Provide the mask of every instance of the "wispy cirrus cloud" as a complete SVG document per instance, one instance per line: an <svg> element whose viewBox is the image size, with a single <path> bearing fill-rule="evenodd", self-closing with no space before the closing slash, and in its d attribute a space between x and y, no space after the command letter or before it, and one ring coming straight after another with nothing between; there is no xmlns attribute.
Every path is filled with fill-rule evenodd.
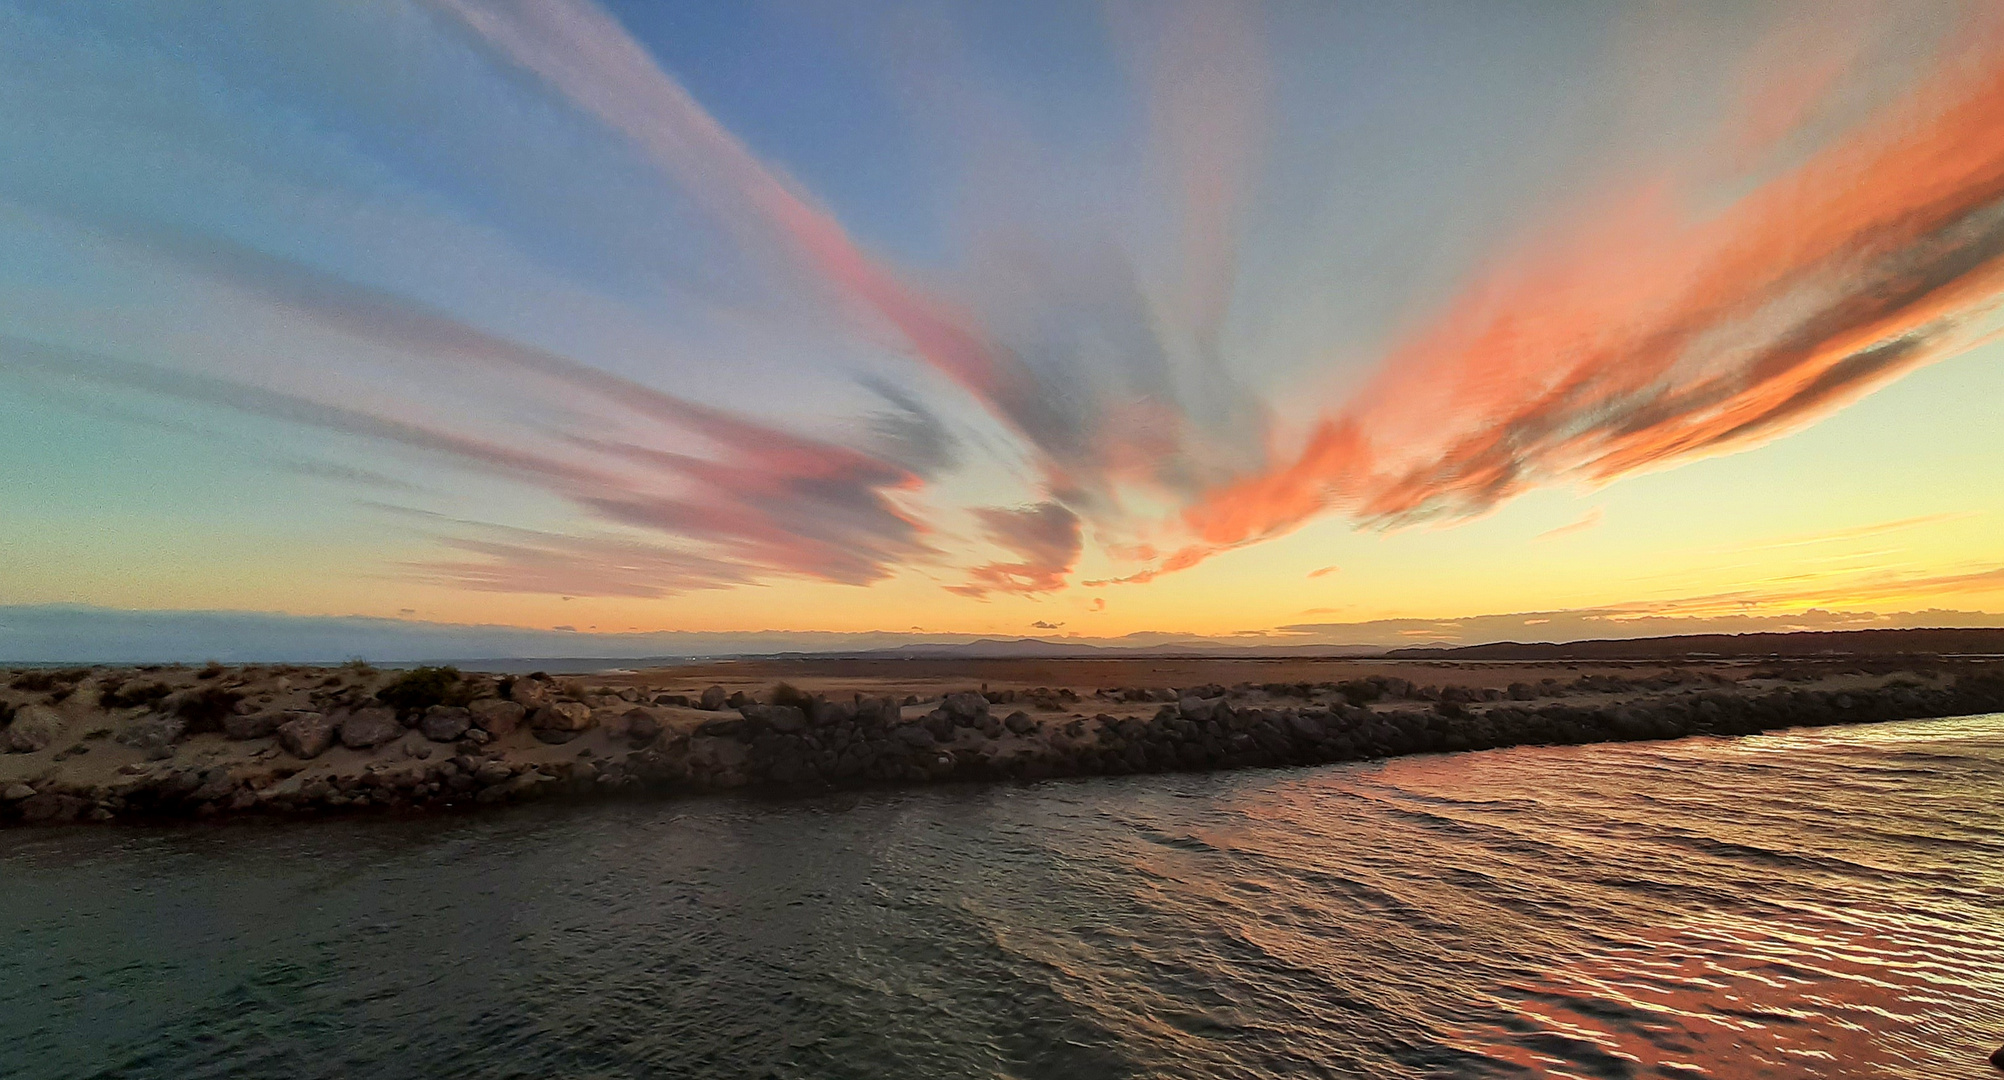
<svg viewBox="0 0 2004 1080"><path fill-rule="evenodd" d="M971 568L967 583L948 587L950 591L977 598L993 593L1034 594L1059 590L1079 558L1083 545L1081 523L1077 514L1059 503L1047 502L1028 508L977 508L974 513L990 541L1018 557L1012 561L997 561Z"/></svg>
<svg viewBox="0 0 2004 1080"><path fill-rule="evenodd" d="M1802 426L1914 368L1968 346L1994 310L2004 273L2004 79L1997 25L1979 25L1911 94L1797 163L1763 178L1715 212L1695 209L1695 191L1674 175L1650 179L1532 242L1476 281L1384 362L1375 381L1314 425L1302 448L1265 470L1214 489L1182 514L1196 540L1180 561L1287 531L1321 512L1340 511L1379 526L1474 515L1540 485L1571 481L1603 483L1627 474L1754 445Z"/></svg>

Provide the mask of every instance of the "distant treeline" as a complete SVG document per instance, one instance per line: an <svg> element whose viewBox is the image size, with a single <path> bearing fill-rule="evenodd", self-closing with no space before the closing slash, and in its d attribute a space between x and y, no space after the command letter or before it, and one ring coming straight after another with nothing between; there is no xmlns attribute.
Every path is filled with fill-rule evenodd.
<svg viewBox="0 0 2004 1080"><path fill-rule="evenodd" d="M1628 639L1602 639L1563 643L1502 642L1462 647L1419 647L1394 650L1385 655L1402 659L1505 660L1538 661L1659 660L1712 657L1737 658L1851 656L1976 655L2004 654L2004 628L1926 628L1691 635Z"/></svg>

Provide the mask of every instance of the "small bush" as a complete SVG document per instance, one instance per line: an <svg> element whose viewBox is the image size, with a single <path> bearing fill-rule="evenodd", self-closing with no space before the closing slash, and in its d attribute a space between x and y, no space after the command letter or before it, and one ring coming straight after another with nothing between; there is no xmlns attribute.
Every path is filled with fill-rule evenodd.
<svg viewBox="0 0 2004 1080"><path fill-rule="evenodd" d="M416 668L404 673L376 692L377 699L403 712L417 712L434 705L466 705L471 698L470 688L464 685L460 672L454 666Z"/></svg>
<svg viewBox="0 0 2004 1080"><path fill-rule="evenodd" d="M170 688L162 682L145 683L135 679L101 695L100 703L103 708L115 709L151 705L170 693Z"/></svg>
<svg viewBox="0 0 2004 1080"><path fill-rule="evenodd" d="M371 677L377 674L378 670L368 662L360 658L355 658L348 661L342 666L342 670L358 677Z"/></svg>
<svg viewBox="0 0 2004 1080"><path fill-rule="evenodd" d="M223 719L231 714L243 695L235 691L216 686L208 686L197 692L191 692L179 702L175 710L177 715L186 720L190 731L204 731L219 728Z"/></svg>
<svg viewBox="0 0 2004 1080"><path fill-rule="evenodd" d="M813 700L811 695L786 683L782 682L775 685L768 697L768 703L777 706L788 706L800 709L804 715L813 716Z"/></svg>
<svg viewBox="0 0 2004 1080"><path fill-rule="evenodd" d="M205 666L196 673L196 678L203 680L212 680L222 675L226 669L219 661L209 660Z"/></svg>
<svg viewBox="0 0 2004 1080"><path fill-rule="evenodd" d="M45 692L53 688L57 680L57 672L42 670L24 672L16 676L9 684L12 689L31 692Z"/></svg>

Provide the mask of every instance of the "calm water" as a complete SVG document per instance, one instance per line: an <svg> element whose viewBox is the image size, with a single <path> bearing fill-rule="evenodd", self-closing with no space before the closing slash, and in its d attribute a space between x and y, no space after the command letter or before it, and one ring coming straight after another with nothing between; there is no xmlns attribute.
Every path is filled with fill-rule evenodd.
<svg viewBox="0 0 2004 1080"><path fill-rule="evenodd" d="M0 835L0 1077L1061 1077L1185 1076L1988 1077L1982 1057L2004 1039L2004 715L1746 739L1507 751L1303 770L940 789L783 803L731 798L517 810L439 819L140 830L84 828Z"/></svg>

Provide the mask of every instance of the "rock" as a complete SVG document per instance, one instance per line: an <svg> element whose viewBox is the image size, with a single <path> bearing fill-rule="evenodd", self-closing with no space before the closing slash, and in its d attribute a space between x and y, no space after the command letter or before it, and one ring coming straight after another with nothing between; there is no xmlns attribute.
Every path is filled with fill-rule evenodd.
<svg viewBox="0 0 2004 1080"><path fill-rule="evenodd" d="M763 726L784 734L797 734L807 727L805 714L797 707L748 703L739 707L743 719L752 723L753 727ZM704 728L710 727L715 721L705 722Z"/></svg>
<svg viewBox="0 0 2004 1080"><path fill-rule="evenodd" d="M19 805L23 819L30 822L51 821L72 821L89 805L83 800L74 796L51 793L42 793L21 801Z"/></svg>
<svg viewBox="0 0 2004 1080"><path fill-rule="evenodd" d="M301 759L311 759L326 751L332 744L338 732L338 725L333 719L319 713L307 712L294 714L293 718L279 725L276 731L280 745L289 753Z"/></svg>
<svg viewBox="0 0 2004 1080"><path fill-rule="evenodd" d="M583 731L561 728L536 728L533 733L535 738L539 741L547 744L558 745L574 740L582 735Z"/></svg>
<svg viewBox="0 0 2004 1080"><path fill-rule="evenodd" d="M186 723L178 717L166 716L154 716L135 722L117 737L117 741L141 751L155 760L171 756L173 751L172 745L186 733Z"/></svg>
<svg viewBox="0 0 2004 1080"><path fill-rule="evenodd" d="M712 685L703 691L698 702L698 707L706 711L718 711L725 707L727 700L727 692L719 685Z"/></svg>
<svg viewBox="0 0 2004 1080"><path fill-rule="evenodd" d="M436 742L450 742L462 737L471 725L471 715L469 709L450 707L433 707L427 711L419 725L419 729L426 739Z"/></svg>
<svg viewBox="0 0 2004 1080"><path fill-rule="evenodd" d="M719 717L704 722L697 727L696 734L709 737L728 738L739 735L745 727L745 721L739 718Z"/></svg>
<svg viewBox="0 0 2004 1080"><path fill-rule="evenodd" d="M1028 734L1037 728L1036 721L1023 711L1019 710L1012 713L1002 721L1008 731L1020 735Z"/></svg>
<svg viewBox="0 0 2004 1080"><path fill-rule="evenodd" d="M55 710L39 705L29 705L19 709L4 733L8 751L18 753L33 753L44 749L55 740L63 725L62 717Z"/></svg>
<svg viewBox="0 0 2004 1080"><path fill-rule="evenodd" d="M2001 1047L1992 1053L1988 1059L1991 1064L2001 1070L2004 1070L2004 1047Z"/></svg>
<svg viewBox="0 0 2004 1080"><path fill-rule="evenodd" d="M487 785L502 782L514 775L513 769L506 763L498 761L489 761L481 764L474 769L473 774L475 779L482 784Z"/></svg>
<svg viewBox="0 0 2004 1080"><path fill-rule="evenodd" d="M194 802L213 802L233 795L237 789L236 783L227 770L220 768L213 768L200 773L200 784L187 798Z"/></svg>
<svg viewBox="0 0 2004 1080"><path fill-rule="evenodd" d="M0 791L0 801L17 802L33 797L36 793L34 788L22 783L12 783Z"/></svg>
<svg viewBox="0 0 2004 1080"><path fill-rule="evenodd" d="M547 681L531 678L516 679L511 689L510 699L531 713L551 703L551 687Z"/></svg>
<svg viewBox="0 0 2004 1080"><path fill-rule="evenodd" d="M393 710L386 708L365 708L351 713L341 721L339 734L341 743L351 749L372 749L400 737L404 729Z"/></svg>
<svg viewBox="0 0 2004 1080"><path fill-rule="evenodd" d="M956 726L972 726L988 713L989 703L985 695L969 692L947 694L942 700L940 708Z"/></svg>
<svg viewBox="0 0 2004 1080"><path fill-rule="evenodd" d="M894 729L893 735L904 743L916 749L928 749L937 744L933 733L920 724L907 724Z"/></svg>
<svg viewBox="0 0 2004 1080"><path fill-rule="evenodd" d="M526 707L517 701L496 699L483 699L472 703L469 709L472 725L481 729L493 736L500 737L510 734L520 725L527 713Z"/></svg>
<svg viewBox="0 0 2004 1080"><path fill-rule="evenodd" d="M531 726L540 731L580 732L592 726L592 712L589 706L576 702L555 702L537 709L530 718Z"/></svg>
<svg viewBox="0 0 2004 1080"><path fill-rule="evenodd" d="M651 743L659 736L661 729L660 723L643 710L635 709L628 713L626 734L630 744L636 747L643 747Z"/></svg>
<svg viewBox="0 0 2004 1080"><path fill-rule="evenodd" d="M270 736L286 717L280 712L258 712L246 715L232 715L224 719L222 728L225 738L236 741L243 741Z"/></svg>
<svg viewBox="0 0 2004 1080"><path fill-rule="evenodd" d="M1177 709L1182 718L1200 724L1211 719L1216 710L1216 703L1192 696L1184 696L1178 700Z"/></svg>

